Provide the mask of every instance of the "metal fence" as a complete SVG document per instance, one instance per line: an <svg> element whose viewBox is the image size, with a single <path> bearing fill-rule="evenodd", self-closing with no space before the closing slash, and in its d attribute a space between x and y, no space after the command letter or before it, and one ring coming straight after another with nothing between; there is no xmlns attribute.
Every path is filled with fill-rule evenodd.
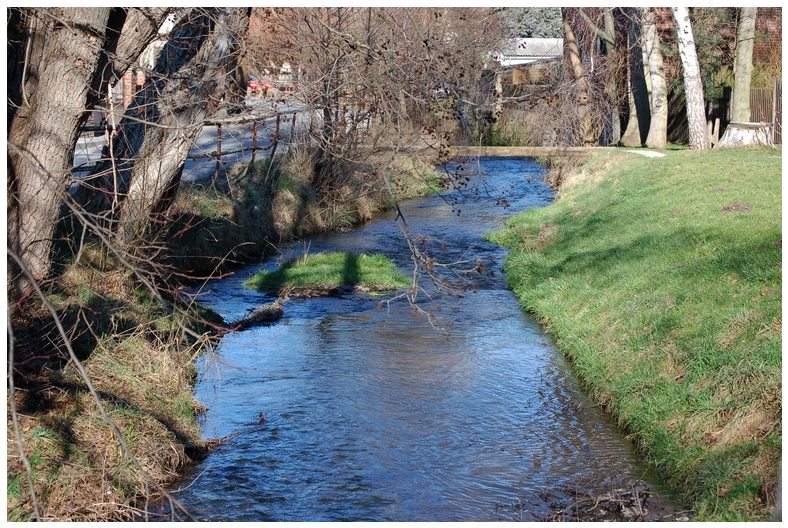
<svg viewBox="0 0 788 528"><path fill-rule="evenodd" d="M751 111L751 121L756 122L769 123L772 128L772 139L775 144L781 144L782 120L782 104L781 81L774 81L773 86L766 88L752 88L750 101Z"/></svg>

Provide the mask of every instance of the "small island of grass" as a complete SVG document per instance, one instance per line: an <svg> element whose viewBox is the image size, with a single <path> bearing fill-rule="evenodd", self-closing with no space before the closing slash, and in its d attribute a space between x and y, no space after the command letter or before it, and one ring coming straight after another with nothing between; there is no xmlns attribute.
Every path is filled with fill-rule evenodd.
<svg viewBox="0 0 788 528"><path fill-rule="evenodd" d="M276 271L260 271L245 282L247 287L273 294L285 292L296 295L310 295L329 294L339 289L350 288L362 291L374 292L389 291L409 286L409 279L398 270L392 260L381 254L356 254L345 252L330 252L326 253L308 254L289 261Z"/></svg>

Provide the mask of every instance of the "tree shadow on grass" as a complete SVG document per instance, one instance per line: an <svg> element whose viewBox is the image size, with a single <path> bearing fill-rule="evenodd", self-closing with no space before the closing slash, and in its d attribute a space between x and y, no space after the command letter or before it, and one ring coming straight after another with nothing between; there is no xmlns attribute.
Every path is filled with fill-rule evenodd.
<svg viewBox="0 0 788 528"><path fill-rule="evenodd" d="M132 307L127 301L90 293L89 298L82 302L69 304L65 309L59 311L58 316L68 336L73 350L80 362L86 360L95 349L99 341L110 335L121 334L135 328L138 324L132 314ZM18 376L17 386L24 387L28 377L35 379L43 372L59 372L70 360L61 335L50 315L46 313L14 324L14 368Z"/></svg>
<svg viewBox="0 0 788 528"><path fill-rule="evenodd" d="M359 268L358 255L351 253L346 253L342 273L342 287L347 287L352 288L359 284L360 278L360 272Z"/></svg>
<svg viewBox="0 0 788 528"><path fill-rule="evenodd" d="M606 270L612 268L626 269L628 265L635 263L644 273L653 264L655 272L666 273L675 276L677 280L719 280L720 276L731 275L741 281L753 283L767 282L776 276L780 260L779 233L775 233L773 240L766 237L735 242L718 233L709 233L686 227L680 227L660 233L648 233L601 248L577 251L569 250L577 244L577 239L587 237L588 226L584 225L565 233L547 252L556 252L565 256L545 265L540 273L544 278L583 274L596 270ZM665 254L700 244L720 248L706 256L695 256L687 259L677 256L671 268L660 272ZM592 230L596 229L598 222L592 217L587 221ZM615 281L618 277L610 276L609 281Z"/></svg>

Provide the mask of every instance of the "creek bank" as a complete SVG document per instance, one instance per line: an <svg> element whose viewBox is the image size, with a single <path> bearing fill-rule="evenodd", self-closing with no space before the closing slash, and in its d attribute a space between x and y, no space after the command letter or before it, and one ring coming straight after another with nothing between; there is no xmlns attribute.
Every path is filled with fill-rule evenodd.
<svg viewBox="0 0 788 528"><path fill-rule="evenodd" d="M196 373L193 357L203 347L208 330L220 322L211 312L196 305L186 306L163 305L142 287L133 287L130 272L87 249L80 263L71 265L47 291L47 300L57 312L75 353L80 360L107 413L123 435L129 450L126 454L107 424L83 377L65 352L63 340L41 302L31 298L14 313L15 401L23 446L32 470L32 479L42 520L65 520L88 521L128 520L135 516L142 498L159 498L158 488L175 479L183 465L208 453L212 443L203 441L196 417L205 410L192 396ZM33 506L25 472L13 432L13 421L9 412L7 427L7 519L15 522L33 518ZM129 453L139 462L139 467L128 460Z"/></svg>
<svg viewBox="0 0 788 528"><path fill-rule="evenodd" d="M558 200L547 208L530 210L512 219L507 226L489 235L489 239L512 249L505 265L507 279L523 307L543 322L590 394L612 414L637 443L642 453L693 506L699 520L765 520L774 512L781 448L781 303L780 149L734 149L726 151L672 152L661 158L644 158L618 152L597 155L580 168L561 175ZM750 207L730 211L730 203L746 203Z"/></svg>
<svg viewBox="0 0 788 528"><path fill-rule="evenodd" d="M431 165L417 157L401 154L385 157L370 155L366 163L347 163L341 179L327 187L320 185L315 176L315 152L303 147L292 147L284 154L277 155L273 162L266 158L254 163L236 165L227 175L227 181L216 187L194 184L182 189L171 209L172 225L165 236L166 253L162 254L161 262L175 271L172 278L187 282L222 275L274 252L277 244L322 233L345 230L368 221L376 214L392 208L398 200L441 192L450 186L449 177L441 173Z"/></svg>
<svg viewBox="0 0 788 528"><path fill-rule="evenodd" d="M214 336L229 329L220 316L194 302L183 302L178 292L162 292L163 303L135 281L132 274L104 250L88 245L77 262L65 262L62 274L46 289L47 298L61 318L74 350L83 364L108 413L124 436L131 455L139 461L142 470L130 463L100 413L77 369L69 362L60 337L45 308L33 299L13 311L18 420L42 520L107 521L137 518L140 505L160 498L155 488L175 481L184 466L205 456L217 441L203 440L197 418L206 409L192 396L196 375L194 360ZM224 189L183 186L172 209L177 224L164 235L162 244L170 249L160 261L171 273L161 283L182 282L223 273L261 256L274 244L294 237L344 228L365 221L403 197L441 191L445 178L419 159L401 156L379 171L372 164L349 168L347 178L328 190L316 191L311 182L311 153L294 149L271 164L266 159L234 170ZM33 519L33 504L9 416L7 424L7 519L19 521ZM281 316L281 303L258 308L235 324L243 327L271 322ZM381 190L385 187L393 189L394 197Z"/></svg>

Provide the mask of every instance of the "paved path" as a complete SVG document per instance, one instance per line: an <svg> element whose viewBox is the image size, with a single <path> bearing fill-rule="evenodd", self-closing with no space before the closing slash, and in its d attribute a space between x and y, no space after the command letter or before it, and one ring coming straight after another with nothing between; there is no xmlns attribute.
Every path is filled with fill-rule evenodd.
<svg viewBox="0 0 788 528"><path fill-rule="evenodd" d="M643 149L622 149L618 147L508 147L464 146L452 146L451 151L452 157L460 156L513 157L533 157L554 156L573 157L590 155L596 152L622 150L629 153L651 158L665 157L664 153Z"/></svg>
<svg viewBox="0 0 788 528"><path fill-rule="evenodd" d="M651 158L658 158L666 156L664 153L648 150L642 149L640 150L626 150L626 152L635 154Z"/></svg>
<svg viewBox="0 0 788 528"><path fill-rule="evenodd" d="M223 169L228 170L237 163L250 159L252 152L252 123L222 126L222 151L243 150L222 157ZM102 151L107 142L104 135L95 136L92 132L84 134L78 139L74 160L75 174L77 178L87 176L88 172L78 168L88 168L101 159ZM213 178L217 160L206 157L194 159L187 159L184 167L183 181L199 181ZM216 150L217 127L213 125L205 125L190 152L190 156L208 154ZM275 128L275 116L258 123L258 146L270 145ZM291 135L292 113L282 117L280 128L280 148L284 148L285 144ZM308 125L308 117L300 112L297 117L296 130L303 129ZM287 105L279 105L276 109L282 113L297 109ZM253 110L263 113L264 108L260 104L251 106ZM267 151L258 151L258 156L267 156Z"/></svg>

